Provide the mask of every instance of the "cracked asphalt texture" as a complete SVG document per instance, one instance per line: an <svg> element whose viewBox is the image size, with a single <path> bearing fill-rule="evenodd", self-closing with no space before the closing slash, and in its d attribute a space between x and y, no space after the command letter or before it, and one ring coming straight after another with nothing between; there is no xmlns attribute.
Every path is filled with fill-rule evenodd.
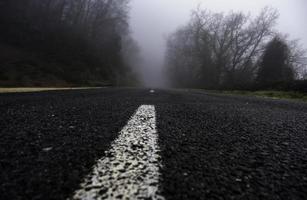
<svg viewBox="0 0 307 200"><path fill-rule="evenodd" d="M109 88L102 89L67 91L59 91L18 94L0 94L0 199L45 199L66 199L72 196L86 175L90 173L97 160L101 158L135 111L141 105L154 105L156 109L158 140L162 164L160 185L165 199L307 199L307 104L292 101L213 94L201 91L179 90L158 90L151 94L148 89Z"/></svg>

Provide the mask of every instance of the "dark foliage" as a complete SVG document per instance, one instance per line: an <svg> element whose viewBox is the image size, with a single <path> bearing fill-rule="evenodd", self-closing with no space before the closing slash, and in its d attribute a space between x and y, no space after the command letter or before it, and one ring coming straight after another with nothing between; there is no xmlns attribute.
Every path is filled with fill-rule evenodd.
<svg viewBox="0 0 307 200"><path fill-rule="evenodd" d="M289 61L290 55L290 51L288 46L285 41L284 41L278 37L275 37L268 43L263 54L257 78L258 84L269 85L275 82L290 81L294 80L294 71Z"/></svg>
<svg viewBox="0 0 307 200"><path fill-rule="evenodd" d="M244 88L247 90L267 90L286 91L293 91L307 93L307 80L295 80L291 81L286 81L272 82L265 84L255 84L248 86L250 87ZM237 89L241 89L243 88L239 88Z"/></svg>
<svg viewBox="0 0 307 200"><path fill-rule="evenodd" d="M1 54L7 54L0 57L0 84L17 85L54 85L55 83L64 84L77 84L81 85L96 84L117 84L129 73L129 69L124 62L121 55L122 47L122 38L128 34L127 13L127 0L18 0L2 0L0 3L0 48Z"/></svg>

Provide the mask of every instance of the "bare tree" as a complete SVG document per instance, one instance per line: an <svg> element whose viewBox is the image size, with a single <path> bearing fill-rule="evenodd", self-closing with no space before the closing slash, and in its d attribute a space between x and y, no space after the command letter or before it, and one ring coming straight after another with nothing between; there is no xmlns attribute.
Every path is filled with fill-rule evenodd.
<svg viewBox="0 0 307 200"><path fill-rule="evenodd" d="M274 32L273 28L278 17L277 11L271 8L265 7L258 16L254 18L249 15L244 14L240 12L236 13L232 12L226 15L222 13L213 13L207 10L198 9L193 12L191 20L185 28L179 30L170 37L168 45L168 53L167 60L173 62L167 64L172 68L176 67L176 70L185 69L182 74L190 75L191 73L195 77L201 78L203 84L210 85L209 82L213 85L217 86L225 84L229 85L233 85L244 82L253 80L257 67L256 63L263 49L264 45L272 36ZM175 56L173 52L177 52ZM184 61L179 60L184 58ZM184 71L191 71L188 73Z"/></svg>
<svg viewBox="0 0 307 200"><path fill-rule="evenodd" d="M307 77L307 60L306 53L307 55L307 50L303 48L303 47L299 42L301 41L297 40L290 40L289 41L288 36L284 36L284 40L286 41L288 45L290 50L289 55L288 61L288 65L292 67L295 73L296 78L299 79L306 79Z"/></svg>
<svg viewBox="0 0 307 200"><path fill-rule="evenodd" d="M278 16L277 11L266 7L262 11L258 17L252 19L249 15L245 15L242 13L231 13L227 15L221 14L223 13L214 14L207 11L198 10L193 13L194 19L200 27L199 28L205 35L209 35L210 37L209 43L213 51L213 58L220 78L217 82L229 81L234 84L236 72L241 71L250 71L249 67L251 67L250 63L254 63L262 50L264 44L272 34L272 29Z"/></svg>
<svg viewBox="0 0 307 200"><path fill-rule="evenodd" d="M181 28L174 34L169 37L167 43L167 66L169 66L169 71L173 79L179 79L181 84L185 86L192 86L196 84L199 80L201 73L201 65L200 60L198 56L198 50L196 49L195 40L194 34L190 26L186 26Z"/></svg>

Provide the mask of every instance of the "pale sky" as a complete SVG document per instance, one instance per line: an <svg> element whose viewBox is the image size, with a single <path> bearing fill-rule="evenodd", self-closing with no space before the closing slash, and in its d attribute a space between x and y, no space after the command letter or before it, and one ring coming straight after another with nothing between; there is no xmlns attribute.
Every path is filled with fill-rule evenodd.
<svg viewBox="0 0 307 200"><path fill-rule="evenodd" d="M147 86L157 86L162 85L162 81L161 72L164 60L164 56L166 40L167 35L173 32L179 27L186 24L189 20L191 12L194 9L200 4L202 8L205 8L210 10L219 12L223 11L227 12L231 10L238 11L249 12L253 15L257 15L263 7L268 6L278 9L280 16L277 28L280 32L289 34L291 39L300 39L306 49L307 47L307 0L132 0L130 5L131 9L130 14L130 24L133 37L138 43L141 49L141 55L143 59L142 70L144 81Z"/></svg>

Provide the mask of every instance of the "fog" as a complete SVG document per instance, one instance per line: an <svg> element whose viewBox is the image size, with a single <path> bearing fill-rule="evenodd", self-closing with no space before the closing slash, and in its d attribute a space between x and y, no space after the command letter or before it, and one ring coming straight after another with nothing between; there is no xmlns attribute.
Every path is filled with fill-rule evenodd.
<svg viewBox="0 0 307 200"><path fill-rule="evenodd" d="M289 34L291 39L300 39L305 48L307 47L307 31L305 19L307 19L307 0L259 0L255 1L231 0L132 0L130 14L130 24L133 38L137 41L140 47L141 51L142 62L139 68L139 72L145 85L149 87L159 87L168 86L163 71L164 57L166 45L166 37L182 25L188 22L192 10L199 5L203 8L218 12L241 11L255 15L265 6L270 6L279 10L280 16L278 21L277 30L283 33Z"/></svg>

